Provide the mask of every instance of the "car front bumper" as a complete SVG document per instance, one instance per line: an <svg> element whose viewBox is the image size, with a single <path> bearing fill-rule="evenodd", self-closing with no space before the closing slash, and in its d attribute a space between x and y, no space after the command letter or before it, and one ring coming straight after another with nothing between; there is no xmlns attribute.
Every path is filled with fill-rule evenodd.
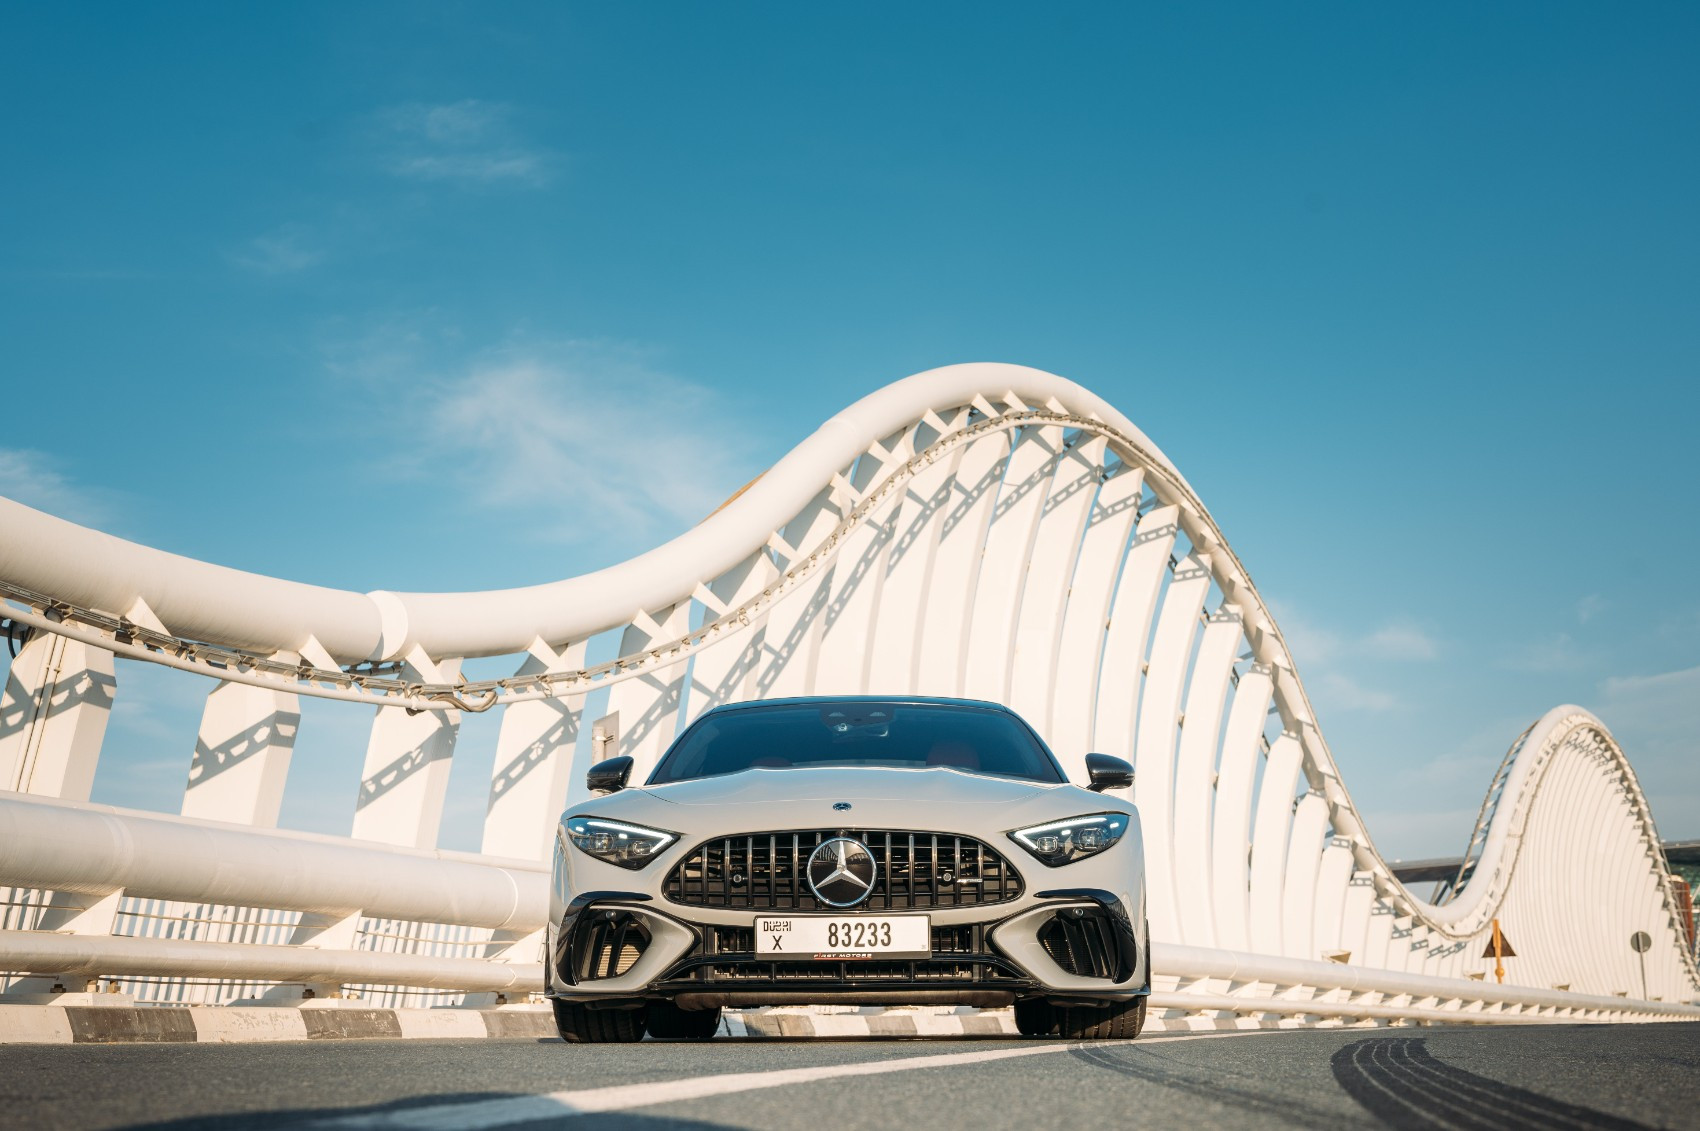
<svg viewBox="0 0 1700 1131"><path fill-rule="evenodd" d="M679 906L631 890L585 892L567 902L548 932L547 993L554 999L628 1009L661 998L688 1009L822 1003L852 1005L943 1004L995 1007L1032 997L1084 1004L1126 1000L1149 992L1148 936L1142 906L1133 906L1127 894L1092 888L1061 888L1034 893L1008 905L942 909L931 914L932 951L928 958L789 960L754 954L754 920L770 913Z"/></svg>

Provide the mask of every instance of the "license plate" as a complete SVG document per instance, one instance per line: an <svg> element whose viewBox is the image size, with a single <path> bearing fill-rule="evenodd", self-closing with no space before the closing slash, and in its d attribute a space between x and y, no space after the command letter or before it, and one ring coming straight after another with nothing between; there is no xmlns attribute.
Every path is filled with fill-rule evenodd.
<svg viewBox="0 0 1700 1131"><path fill-rule="evenodd" d="M925 958L931 955L930 920L926 915L897 916L774 916L757 918L755 922L756 955L778 959L822 960L892 958Z"/></svg>

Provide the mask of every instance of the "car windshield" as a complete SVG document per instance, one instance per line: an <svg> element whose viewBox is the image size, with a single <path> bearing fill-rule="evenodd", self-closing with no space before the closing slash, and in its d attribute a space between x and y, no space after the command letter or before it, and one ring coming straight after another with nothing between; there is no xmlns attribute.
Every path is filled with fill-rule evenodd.
<svg viewBox="0 0 1700 1131"><path fill-rule="evenodd" d="M874 767L917 769L946 767L974 773L1052 783L1067 780L1026 724L1005 711L964 705L864 702L777 705L713 713L695 722L667 752L648 781L653 785L729 774L755 768Z"/></svg>

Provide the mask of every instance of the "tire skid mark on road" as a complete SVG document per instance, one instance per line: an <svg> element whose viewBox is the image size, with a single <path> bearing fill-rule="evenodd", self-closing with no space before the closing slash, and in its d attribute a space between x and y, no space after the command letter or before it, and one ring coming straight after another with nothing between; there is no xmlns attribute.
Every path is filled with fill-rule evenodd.
<svg viewBox="0 0 1700 1131"><path fill-rule="evenodd" d="M1086 1063L1161 1087L1174 1089L1201 1100L1254 1113L1264 1118L1303 1128L1327 1126L1338 1116L1334 1111L1257 1090L1262 1082L1253 1077L1242 1077L1252 1082L1250 1087L1236 1086L1225 1078L1241 1075L1219 1064L1188 1069L1175 1063L1172 1058L1159 1058L1145 1052L1146 1041L1123 1045L1113 1043L1077 1047L1072 1050L1075 1056Z"/></svg>
<svg viewBox="0 0 1700 1131"><path fill-rule="evenodd" d="M1423 1037L1360 1041L1340 1048L1330 1061L1336 1080L1362 1107L1398 1131L1425 1131L1442 1128L1475 1131L1549 1131L1569 1128L1605 1131L1646 1131L1645 1125L1601 1111L1575 1105L1496 1080L1471 1073L1432 1056Z"/></svg>
<svg viewBox="0 0 1700 1131"><path fill-rule="evenodd" d="M312 1120L294 1125L312 1131L481 1131L527 1122L630 1109L756 1090L811 1083L823 1080L925 1069L961 1067L1009 1059L1067 1052L1112 1042L1058 1042L1029 1047L919 1056L747 1073L719 1074L645 1083L389 1109ZM1260 1030L1187 1033L1149 1038L1143 1045L1253 1035Z"/></svg>

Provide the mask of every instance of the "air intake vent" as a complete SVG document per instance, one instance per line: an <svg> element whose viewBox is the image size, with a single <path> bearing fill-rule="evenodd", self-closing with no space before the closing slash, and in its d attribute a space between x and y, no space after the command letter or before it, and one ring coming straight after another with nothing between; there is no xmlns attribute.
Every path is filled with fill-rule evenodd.
<svg viewBox="0 0 1700 1131"><path fill-rule="evenodd" d="M1105 912L1096 908L1069 908L1058 913L1038 931L1038 940L1050 958L1067 973L1081 977L1123 981L1132 974L1121 959L1114 927Z"/></svg>
<svg viewBox="0 0 1700 1131"><path fill-rule="evenodd" d="M640 919L626 912L616 912L611 915L597 914L581 924L575 949L577 982L610 978L625 974L633 967L649 945L650 935Z"/></svg>

